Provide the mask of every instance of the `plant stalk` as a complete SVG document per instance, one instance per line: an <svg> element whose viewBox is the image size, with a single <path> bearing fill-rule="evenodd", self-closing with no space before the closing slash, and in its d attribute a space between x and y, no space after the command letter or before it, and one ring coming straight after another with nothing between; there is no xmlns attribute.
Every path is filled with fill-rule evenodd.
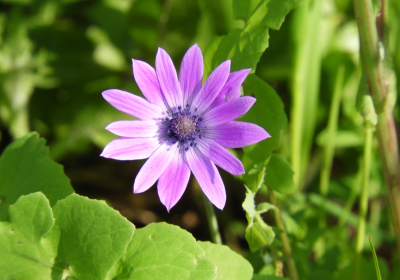
<svg viewBox="0 0 400 280"><path fill-rule="evenodd" d="M366 218L368 207L368 192L369 186L370 172L372 153L372 149L373 129L372 125L366 122L365 127L365 139L363 157L363 162L362 189L360 198L359 209L359 218L357 231L356 244L355 267L354 269L353 280L360 280L360 265L361 255L364 245L365 241L366 229Z"/></svg>
<svg viewBox="0 0 400 280"><path fill-rule="evenodd" d="M289 276L290 280L299 280L299 278L296 265L292 254L292 250L291 248L290 241L286 233L285 227L281 216L279 210L273 210L277 226L280 230L280 231L279 235L283 246L283 250L285 255L288 268ZM277 207L277 209L279 209L278 201L276 199L274 192L271 188L268 188L268 192L270 199L271 203Z"/></svg>
<svg viewBox="0 0 400 280"><path fill-rule="evenodd" d="M400 260L400 182L398 142L394 118L392 110L389 106L384 106L388 100L387 80L385 79L383 63L380 57L378 35L371 0L353 0L354 8L359 31L362 61L364 70L366 74L371 95L378 114L378 122L376 128L381 160L387 189L393 225L397 242L397 249ZM386 52L390 51L386 48Z"/></svg>
<svg viewBox="0 0 400 280"><path fill-rule="evenodd" d="M209 228L210 233L212 242L216 244L222 244L222 241L221 236L219 230L217 219L214 209L214 207L208 199L204 194L202 194L206 212Z"/></svg>

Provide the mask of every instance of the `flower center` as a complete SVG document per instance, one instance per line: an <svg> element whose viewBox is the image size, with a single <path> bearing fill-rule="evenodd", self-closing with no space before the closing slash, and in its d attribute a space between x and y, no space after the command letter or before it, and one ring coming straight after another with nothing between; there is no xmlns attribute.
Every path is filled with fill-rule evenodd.
<svg viewBox="0 0 400 280"><path fill-rule="evenodd" d="M172 120L172 124L171 125L170 130L173 135L180 140L184 140L186 139L194 133L196 129L196 123L190 116L186 115L181 115Z"/></svg>
<svg viewBox="0 0 400 280"><path fill-rule="evenodd" d="M171 140L171 143L174 144L178 141L185 151L189 151L189 147L196 147L197 144L195 142L196 138L202 138L199 127L198 126L202 119L199 115L193 114L193 116L191 112L188 104L184 110L181 106L178 106L178 110L172 113L168 111L165 113L169 116L165 118L165 123L169 126L167 131L168 137L167 141ZM197 110L195 108L195 113Z"/></svg>

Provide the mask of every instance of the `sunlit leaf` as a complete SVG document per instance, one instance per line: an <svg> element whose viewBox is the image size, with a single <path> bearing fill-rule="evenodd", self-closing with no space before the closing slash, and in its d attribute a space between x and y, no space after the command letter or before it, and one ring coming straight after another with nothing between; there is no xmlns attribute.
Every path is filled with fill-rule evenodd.
<svg viewBox="0 0 400 280"><path fill-rule="evenodd" d="M212 244L214 243L197 241L197 244L201 246L204 250L206 254L206 258L211 259L217 267L217 275L216 280L228 279L233 280L241 280L252 279L253 273L253 269L249 262L239 255L224 245Z"/></svg>

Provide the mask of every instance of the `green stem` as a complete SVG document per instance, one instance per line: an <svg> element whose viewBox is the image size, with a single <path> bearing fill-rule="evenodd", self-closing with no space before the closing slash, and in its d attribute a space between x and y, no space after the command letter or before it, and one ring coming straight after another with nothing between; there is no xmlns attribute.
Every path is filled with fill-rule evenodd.
<svg viewBox="0 0 400 280"><path fill-rule="evenodd" d="M222 240L220 234L216 215L214 209L214 207L205 195L203 193L203 199L205 207L210 233L212 242L216 244L222 244Z"/></svg>
<svg viewBox="0 0 400 280"><path fill-rule="evenodd" d="M299 278L295 262L293 258L292 251L289 238L288 237L286 233L285 227L279 210L277 211L273 211L277 226L278 227L280 231L279 235L282 243L284 253L286 258L290 280L299 280ZM276 199L274 192L271 188L268 188L268 192L270 199L271 203L273 204L279 209L278 201Z"/></svg>
<svg viewBox="0 0 400 280"><path fill-rule="evenodd" d="M343 88L344 68L342 65L338 70L335 83L329 115L328 123L327 128L327 136L326 143L324 151L324 156L321 173L320 180L320 191L322 196L326 199L328 194L331 171L334 155L336 134L339 111L341 97ZM321 211L320 222L320 226L325 226L326 222L325 216L325 211Z"/></svg>
<svg viewBox="0 0 400 280"><path fill-rule="evenodd" d="M373 129L370 124L366 121L365 134L364 153L363 168L362 189L360 198L359 211L359 219L357 232L356 245L355 268L353 278L355 280L359 280L360 270L360 265L361 253L363 249L365 241L365 237L366 231L365 232L366 224L366 218L368 207L368 194L370 173L371 159L372 149Z"/></svg>
<svg viewBox="0 0 400 280"><path fill-rule="evenodd" d="M320 183L320 191L322 196L326 197L328 192L331 170L334 154L336 133L339 111L342 89L343 88L344 68L342 65L338 70L330 109L328 124L327 129L327 136L326 143L324 151L324 158L321 172Z"/></svg>
<svg viewBox="0 0 400 280"><path fill-rule="evenodd" d="M392 220L398 246L397 247L399 259L400 259L400 180L398 142L394 118L392 110L382 107L386 100L387 90L387 86L383 69L383 64L380 58L379 51L378 36L372 6L372 0L353 0L354 8L359 31L361 50L363 65L367 78L371 95L373 99L375 107L378 111L378 121L376 129L380 152L381 161L387 188ZM386 48L386 52L390 51Z"/></svg>

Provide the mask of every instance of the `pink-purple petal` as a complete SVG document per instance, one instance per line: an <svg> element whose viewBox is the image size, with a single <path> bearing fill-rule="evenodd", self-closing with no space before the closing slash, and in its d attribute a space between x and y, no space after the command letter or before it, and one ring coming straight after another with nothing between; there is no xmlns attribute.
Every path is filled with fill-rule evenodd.
<svg viewBox="0 0 400 280"><path fill-rule="evenodd" d="M141 120L154 120L162 117L161 109L155 105L150 103L145 99L130 93L120 90L115 89L111 89L102 92L104 99L117 109L125 113L135 117Z"/></svg>
<svg viewBox="0 0 400 280"><path fill-rule="evenodd" d="M135 80L138 86L143 94L149 102L156 105L160 107L164 107L163 96L161 91L156 73L153 67L143 61L132 59L133 72Z"/></svg>
<svg viewBox="0 0 400 280"><path fill-rule="evenodd" d="M133 189L134 193L141 193L147 190L156 182L167 167L170 163L177 149L177 145L169 146L165 144L157 149L149 158L142 167L137 175L135 180Z"/></svg>
<svg viewBox="0 0 400 280"><path fill-rule="evenodd" d="M158 139L152 138L119 138L110 142L104 149L101 154L102 157L115 159L120 160L136 160L148 158L160 145Z"/></svg>
<svg viewBox="0 0 400 280"><path fill-rule="evenodd" d="M230 68L230 59L220 64L210 75L205 82L201 90L195 97L193 101L192 108L198 108L198 113L205 111L212 103L225 84L229 76Z"/></svg>
<svg viewBox="0 0 400 280"><path fill-rule="evenodd" d="M246 113L252 106L255 103L256 99L250 96L245 96L231 100L216 107L207 112L202 116L203 120L201 123L202 126L216 126L233 120L240 117Z"/></svg>
<svg viewBox="0 0 400 280"><path fill-rule="evenodd" d="M189 181L190 175L190 170L187 163L185 159L185 155L182 149L178 149L175 154L175 155L168 166L161 175L158 182L157 186L159 197L161 201L168 211L179 201L183 194L186 188Z"/></svg>
<svg viewBox="0 0 400 280"><path fill-rule="evenodd" d="M184 102L185 103L181 105L186 105L186 103L190 103L201 88L202 84L203 74L203 58L202 53L200 49L196 43L188 50L184 56L182 61L181 66L179 73L179 80L181 88L183 94Z"/></svg>
<svg viewBox="0 0 400 280"><path fill-rule="evenodd" d="M159 47L156 57L156 72L158 79L160 87L163 93L163 95L168 104L171 109L178 107L179 105L182 106L183 101L183 97L180 86L177 76L176 70L173 64L172 60L165 50Z"/></svg>
<svg viewBox="0 0 400 280"><path fill-rule="evenodd" d="M230 100L240 97L240 88L245 79L251 70L252 69L244 69L242 70L241 70L230 73L229 77L221 91L210 106L212 108Z"/></svg>
<svg viewBox="0 0 400 280"><path fill-rule="evenodd" d="M223 147L226 148L239 148L254 144L263 140L267 138L271 137L263 128L257 125L250 123L236 121L232 121L221 125L205 129L203 135L204 137L212 139Z"/></svg>
<svg viewBox="0 0 400 280"><path fill-rule="evenodd" d="M245 173L244 167L240 160L233 155L219 144L207 139L208 140L204 139L198 143L199 150L206 156L214 163L221 168L230 173L234 175L240 175Z"/></svg>
<svg viewBox="0 0 400 280"><path fill-rule="evenodd" d="M218 208L222 210L224 208L226 201L226 194L224 185L218 170L213 162L195 148L189 150L186 154L189 166L193 173L196 179L204 193L211 202Z"/></svg>
<svg viewBox="0 0 400 280"><path fill-rule="evenodd" d="M150 137L155 137L160 128L155 121L144 121L135 120L131 121L117 121L110 124L105 128L115 134L119 136L141 138L145 137L149 138Z"/></svg>

